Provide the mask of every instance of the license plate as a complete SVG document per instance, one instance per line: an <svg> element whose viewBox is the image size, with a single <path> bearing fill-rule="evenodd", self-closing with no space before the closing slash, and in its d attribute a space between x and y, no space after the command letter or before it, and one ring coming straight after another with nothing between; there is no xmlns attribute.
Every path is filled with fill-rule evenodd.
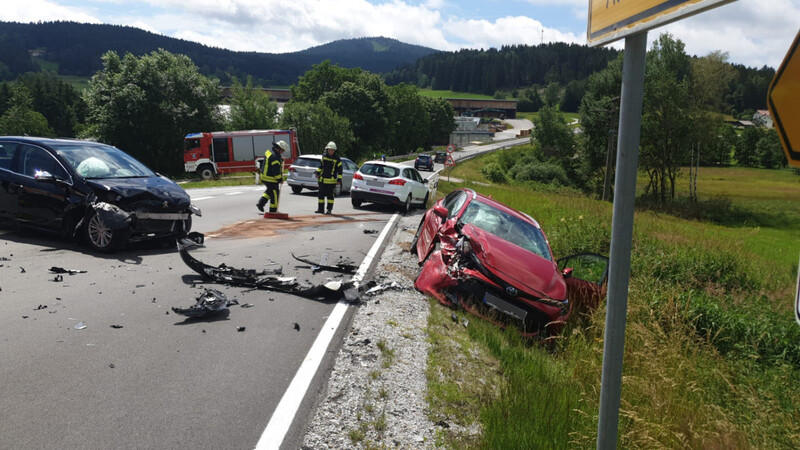
<svg viewBox="0 0 800 450"><path fill-rule="evenodd" d="M378 187L382 187L386 184L384 182L367 180L366 184L369 186Z"/></svg>
<svg viewBox="0 0 800 450"><path fill-rule="evenodd" d="M482 302L507 315L524 321L527 315L527 311L508 302L496 296L489 292L486 292Z"/></svg>

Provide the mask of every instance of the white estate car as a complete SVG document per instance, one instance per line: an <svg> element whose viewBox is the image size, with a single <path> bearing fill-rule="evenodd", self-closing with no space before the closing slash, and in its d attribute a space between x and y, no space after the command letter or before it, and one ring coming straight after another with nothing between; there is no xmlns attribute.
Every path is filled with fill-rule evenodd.
<svg viewBox="0 0 800 450"><path fill-rule="evenodd" d="M318 182L315 176L317 170L321 164L322 155L301 155L290 167L288 173L287 183L291 188L293 193L298 194L304 189L318 190ZM357 164L347 158L341 158L343 171L342 185L337 184L334 193L335 196L340 195L342 191L350 191L354 173L358 170Z"/></svg>
<svg viewBox="0 0 800 450"><path fill-rule="evenodd" d="M401 206L404 212L410 211L412 205L425 208L430 195L428 180L423 178L416 169L396 163L377 161L370 161L363 164L359 171L355 173L350 193L353 206L357 208L364 202L381 203Z"/></svg>

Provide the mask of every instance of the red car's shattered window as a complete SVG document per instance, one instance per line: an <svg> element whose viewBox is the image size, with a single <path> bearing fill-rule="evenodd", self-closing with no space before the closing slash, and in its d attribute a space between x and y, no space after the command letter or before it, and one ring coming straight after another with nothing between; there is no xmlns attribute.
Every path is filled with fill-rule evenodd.
<svg viewBox="0 0 800 450"><path fill-rule="evenodd" d="M476 200L471 202L461 217L461 222L465 224L469 223L485 231L534 253L552 262L552 256L546 240L540 229L518 218Z"/></svg>

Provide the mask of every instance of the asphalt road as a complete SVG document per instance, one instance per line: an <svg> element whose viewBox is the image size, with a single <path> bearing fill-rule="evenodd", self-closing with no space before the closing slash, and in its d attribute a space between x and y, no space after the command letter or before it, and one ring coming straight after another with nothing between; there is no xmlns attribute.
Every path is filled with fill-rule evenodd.
<svg viewBox="0 0 800 450"><path fill-rule="evenodd" d="M96 255L65 240L39 233L1 231L0 256L9 259L0 262L0 303L3 307L0 322L0 434L5 448L30 449L187 448L254 448L283 395L335 305L282 294L203 284L171 248L138 246L113 255ZM313 215L317 201L313 193L294 195L285 190L280 209L300 223L264 220L254 206L263 188L252 186L189 191L194 201L205 213L194 221L194 229L210 236L204 247L193 250L191 254L205 263L260 270L283 267L284 274L315 284L335 275L300 268L290 254L307 255L315 261L326 253L332 263L344 256L359 265L376 240L376 234L365 234L363 230L381 230L395 211L385 208L353 209L346 195L337 199L332 216ZM211 321L188 321L170 311L171 307L189 307L205 285L253 307L232 306L228 314ZM296 415L302 420L288 432L286 444L298 438L308 410L316 398L311 394ZM52 266L88 271L56 281L48 269ZM309 391L316 394L324 377L317 376Z"/></svg>
<svg viewBox="0 0 800 450"><path fill-rule="evenodd" d="M297 448L342 336L346 332L353 306L346 308L341 324L334 329L330 347L323 341L319 370L311 372L310 388L296 399L297 416L280 418L290 428L274 435L266 428L326 322L337 304L309 300L289 295L206 284L183 263L173 247L138 245L112 255L97 255L64 239L36 232L0 230L0 378L0 432L2 447L20 449L186 448L203 449L270 447L283 443L283 448ZM337 198L332 216L313 215L317 202L313 191L295 195L284 189L279 211L288 213L293 221L264 220L254 205L264 188L248 186L190 190L193 202L203 210L203 217L195 218L193 229L206 234L206 246L191 250L194 257L208 264L261 270L282 267L284 274L315 285L337 275L313 272L291 257L292 252L316 260L326 255L331 263L342 257L360 265L379 237L363 231L382 231L394 213L392 208L369 206L355 211L346 195ZM171 311L171 307L189 307L205 287L216 289L250 308L231 306L228 313L211 320L187 320ZM456 160L501 147L529 141L524 139L464 149L454 154ZM57 282L49 267L86 270Z"/></svg>

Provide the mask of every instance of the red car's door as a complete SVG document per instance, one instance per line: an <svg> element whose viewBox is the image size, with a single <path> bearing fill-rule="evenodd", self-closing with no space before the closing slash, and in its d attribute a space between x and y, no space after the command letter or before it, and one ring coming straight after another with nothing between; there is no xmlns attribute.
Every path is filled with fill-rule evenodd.
<svg viewBox="0 0 800 450"><path fill-rule="evenodd" d="M592 253L585 253L568 256L557 260L558 268L565 276L568 297L571 303L571 315L592 311L603 301L606 291L606 284L608 273L608 257Z"/></svg>

